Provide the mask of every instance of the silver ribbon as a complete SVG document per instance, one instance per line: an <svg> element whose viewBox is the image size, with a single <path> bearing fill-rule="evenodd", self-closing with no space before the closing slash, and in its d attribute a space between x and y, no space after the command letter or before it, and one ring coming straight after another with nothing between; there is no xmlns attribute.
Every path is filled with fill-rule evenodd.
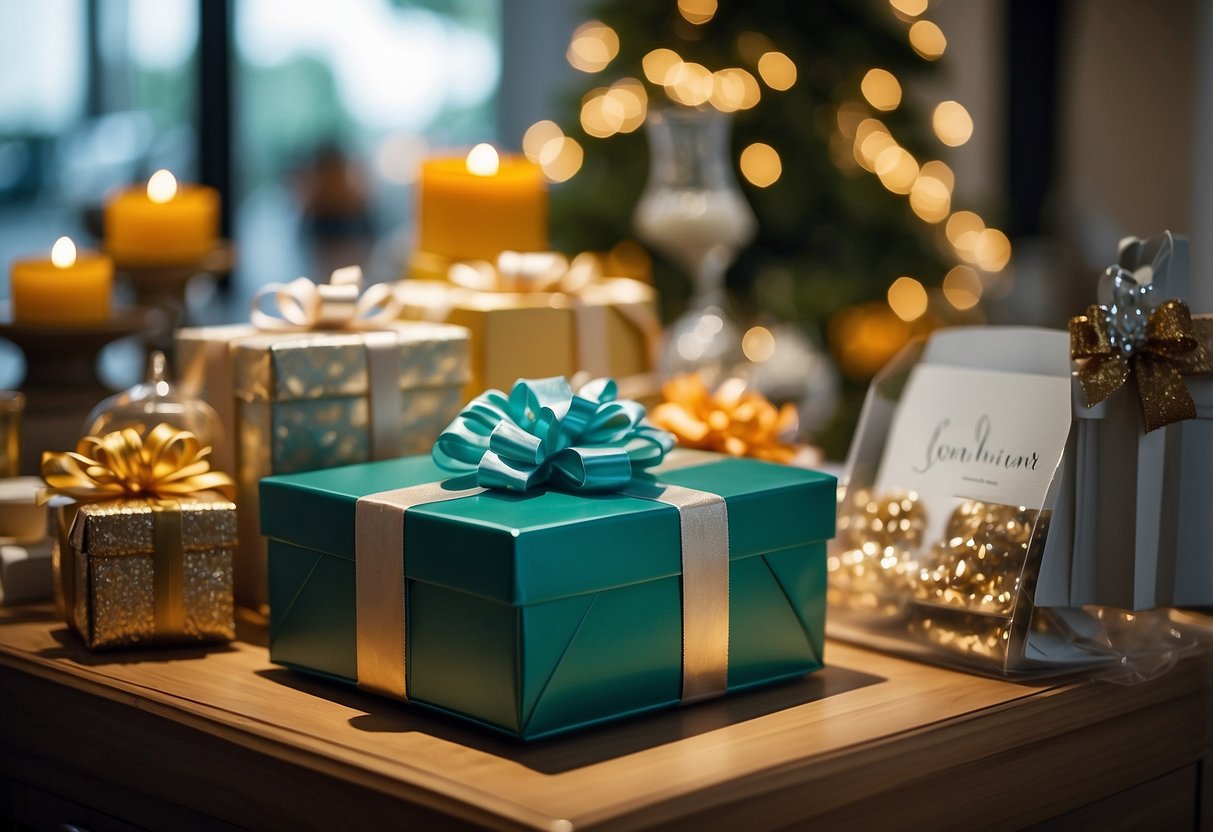
<svg viewBox="0 0 1213 832"><path fill-rule="evenodd" d="M367 495L356 502L355 540L356 640L357 681L360 688L407 701L407 619L405 581L405 514L409 508L478 494L486 490L480 487L458 490L446 490L440 481Z"/></svg>

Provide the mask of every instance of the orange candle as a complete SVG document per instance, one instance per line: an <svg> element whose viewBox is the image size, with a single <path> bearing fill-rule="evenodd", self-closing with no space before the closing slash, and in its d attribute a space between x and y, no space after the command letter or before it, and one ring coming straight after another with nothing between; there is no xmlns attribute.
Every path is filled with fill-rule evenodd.
<svg viewBox="0 0 1213 832"><path fill-rule="evenodd" d="M211 251L216 245L219 229L219 195L215 189L203 186L179 185L169 171L159 170L151 177L146 187L130 188L119 193L106 204L104 213L105 249L119 265L148 266L180 265L195 262Z"/></svg>
<svg viewBox="0 0 1213 832"><path fill-rule="evenodd" d="M542 251L548 248L548 196L545 182L539 167L521 157L501 156L489 145L480 143L464 158L444 158L427 160L422 166L419 188L418 225L418 250L426 254L457 260L476 259L493 261L501 251Z"/></svg>
<svg viewBox="0 0 1213 832"><path fill-rule="evenodd" d="M14 261L11 267L11 297L14 322L22 325L75 327L105 323L109 320L113 269L113 263L109 257L95 252L78 252L70 238L62 237L54 245L50 258L31 258Z"/></svg>

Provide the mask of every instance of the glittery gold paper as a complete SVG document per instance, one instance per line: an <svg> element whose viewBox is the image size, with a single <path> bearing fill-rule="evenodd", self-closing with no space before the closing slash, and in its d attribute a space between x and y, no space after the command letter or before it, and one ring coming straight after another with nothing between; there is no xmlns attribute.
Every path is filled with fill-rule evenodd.
<svg viewBox="0 0 1213 832"><path fill-rule="evenodd" d="M258 529L258 482L262 477L371 461L373 457L370 433L369 376L366 333L356 331L260 332L249 326L221 326L183 329L177 332L178 360L183 376L205 364L207 350L222 350L223 383L205 383L200 393L222 414L230 414L227 429L233 478L238 488L239 535L235 595L240 603L256 608L266 604L265 546ZM465 329L440 323L402 322L385 326L396 335L395 357L398 404L389 408L400 424L399 454L425 452L464 403L464 388L469 375L469 336ZM215 400L216 390L227 388L233 398L225 404Z"/></svg>
<svg viewBox="0 0 1213 832"><path fill-rule="evenodd" d="M61 568L74 570L74 598L67 598L67 620L91 648L100 649L164 642L155 631L155 581L153 548L153 508L147 500L127 499L82 505L68 544L68 557L61 556ZM223 499L183 498L179 502L182 522L184 630L172 643L225 641L234 637L234 609L232 587L232 563L236 537L236 505Z"/></svg>

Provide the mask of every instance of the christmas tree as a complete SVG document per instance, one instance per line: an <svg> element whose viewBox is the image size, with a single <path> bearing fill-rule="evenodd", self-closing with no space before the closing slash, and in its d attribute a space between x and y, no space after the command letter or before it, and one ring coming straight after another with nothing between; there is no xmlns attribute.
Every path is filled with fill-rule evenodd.
<svg viewBox="0 0 1213 832"><path fill-rule="evenodd" d="M648 151L642 127L649 109L661 106L713 107L733 114L732 157L758 221L758 234L728 271L727 286L738 318L747 324L791 320L828 346L846 381L837 425L822 438L835 454L843 450L867 380L911 335L947 321L980 318L981 275L961 260L997 273L1011 254L1006 237L967 211L952 211L953 173L939 157L968 138L973 123L958 102L921 102L903 93L903 84L935 71L947 45L943 32L925 17L927 0L891 0L891 5L859 0L801 3L755 0L717 4L715 0L604 0L574 35L568 53L570 64L587 73L587 86L569 101L571 114L559 126L545 121L529 130L523 146L562 186L555 189L553 219L556 245L567 250L614 250L625 258L637 251L631 216L648 177ZM654 251L653 276L669 319L681 312L690 289L687 278Z"/></svg>

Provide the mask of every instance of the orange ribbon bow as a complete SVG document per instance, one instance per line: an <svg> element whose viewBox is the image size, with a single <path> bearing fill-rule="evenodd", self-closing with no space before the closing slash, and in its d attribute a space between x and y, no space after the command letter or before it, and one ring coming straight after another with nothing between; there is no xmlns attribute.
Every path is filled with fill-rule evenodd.
<svg viewBox="0 0 1213 832"><path fill-rule="evenodd" d="M803 455L805 448L784 440L798 429L798 416L795 406L788 402L778 409L759 393L749 388L742 379L728 379L714 392L709 392L700 374L681 374L663 384L663 394L666 400L651 411L650 421L674 434L682 446L726 453L735 456L747 456L774 462L789 463Z"/></svg>

